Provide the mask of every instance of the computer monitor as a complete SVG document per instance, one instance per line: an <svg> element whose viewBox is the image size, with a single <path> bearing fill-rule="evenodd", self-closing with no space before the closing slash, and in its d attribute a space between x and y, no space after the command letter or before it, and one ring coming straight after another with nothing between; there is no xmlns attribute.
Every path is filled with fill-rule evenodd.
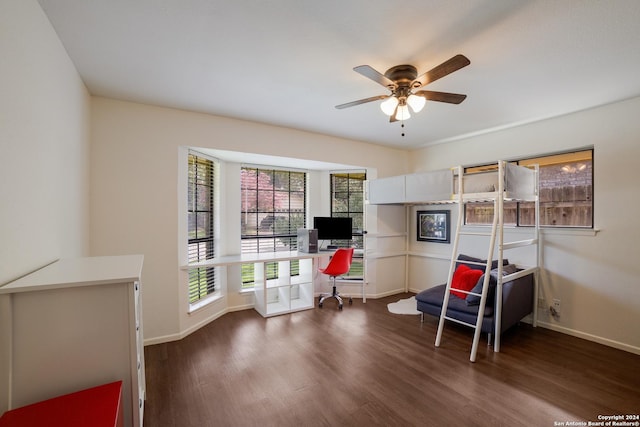
<svg viewBox="0 0 640 427"><path fill-rule="evenodd" d="M318 240L352 240L352 218L348 217L314 217L313 227L318 230Z"/></svg>

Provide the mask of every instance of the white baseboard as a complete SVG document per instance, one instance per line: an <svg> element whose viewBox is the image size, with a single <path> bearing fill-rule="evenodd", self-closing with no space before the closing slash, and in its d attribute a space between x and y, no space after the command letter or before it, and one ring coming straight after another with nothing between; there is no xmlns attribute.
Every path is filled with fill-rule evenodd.
<svg viewBox="0 0 640 427"><path fill-rule="evenodd" d="M537 325L541 327L572 336L601 344L628 352L640 355L640 348L613 340L579 331L538 320Z"/></svg>
<svg viewBox="0 0 640 427"><path fill-rule="evenodd" d="M383 298L389 296L405 293L404 287L399 289L396 289L373 295L370 297L373 299Z"/></svg>
<svg viewBox="0 0 640 427"><path fill-rule="evenodd" d="M591 334L564 327L537 319L536 326L548 329L568 335L594 342L631 353L640 355L640 347L634 346L617 341ZM531 315L530 315L520 320L526 323L532 324L533 320ZM417 294L423 290L410 289L409 291Z"/></svg>
<svg viewBox="0 0 640 427"><path fill-rule="evenodd" d="M242 304L244 305L240 305L227 308L227 312L232 312L245 310L254 308L254 304Z"/></svg>
<svg viewBox="0 0 640 427"><path fill-rule="evenodd" d="M365 294L367 299L377 299L398 294L404 293L404 289L394 289L396 290L387 291L382 293L372 294ZM361 291L351 294L347 292L340 292L340 296L349 296L355 299L361 299L362 297ZM323 293L321 292L314 292L314 298L316 299Z"/></svg>
<svg viewBox="0 0 640 427"><path fill-rule="evenodd" d="M170 335L166 335L144 339L144 346L154 345L176 341L182 339L182 338L181 334L172 334Z"/></svg>
<svg viewBox="0 0 640 427"><path fill-rule="evenodd" d="M613 340L579 331L538 320L537 326L572 336L601 344L635 354L640 355L640 348ZM253 309L253 304L245 304L237 306L230 307L215 313L184 331L180 333L144 339L144 346L158 344L180 340L227 313L249 309ZM376 299L394 295L404 293L404 289L396 289L377 294L367 294L365 298ZM408 291L419 294L420 290L409 289ZM360 297L358 294L351 297L356 299ZM532 320L525 318L524 321L528 323Z"/></svg>
<svg viewBox="0 0 640 427"><path fill-rule="evenodd" d="M152 345L181 340L192 333L203 327L227 313L249 309L253 309L254 305L252 304L241 305L227 308L214 313L196 324L181 332L180 333L156 337L150 338L144 340L144 346Z"/></svg>
<svg viewBox="0 0 640 427"><path fill-rule="evenodd" d="M222 316L227 313L255 308L253 304L245 304L226 308L211 315L204 319L200 322L179 333L148 338L143 341L145 346L165 343L180 340ZM365 298L376 299L405 292L401 289L397 289L378 294L367 294ZM354 300L363 298L359 292L351 296ZM315 300L319 297L320 293L315 293Z"/></svg>
<svg viewBox="0 0 640 427"><path fill-rule="evenodd" d="M144 341L144 346L164 343L173 341L177 341L182 339L194 332L203 327L227 313L233 310L228 309L224 309L220 311L215 313L194 325L183 331L179 333L146 339Z"/></svg>

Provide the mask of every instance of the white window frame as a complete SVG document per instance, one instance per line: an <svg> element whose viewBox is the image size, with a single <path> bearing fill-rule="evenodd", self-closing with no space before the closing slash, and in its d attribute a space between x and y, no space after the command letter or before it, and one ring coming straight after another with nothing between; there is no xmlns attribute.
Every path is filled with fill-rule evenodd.
<svg viewBox="0 0 640 427"><path fill-rule="evenodd" d="M189 244L188 209L184 208L188 207L189 195L189 154L194 154L199 157L212 161L214 165L213 188L213 235L214 255L218 249L218 245L220 209L220 186L221 162L216 158L203 153L196 148L186 147L180 147L179 154L179 189L178 218L179 222L178 230L179 257L181 265L186 266L180 281L182 290L180 298L187 307L187 313L190 314L224 297L223 283L225 274L219 267L213 267L215 280L215 291L195 301L190 301L189 294L190 290L189 279L189 274L192 269L188 267L189 261Z"/></svg>

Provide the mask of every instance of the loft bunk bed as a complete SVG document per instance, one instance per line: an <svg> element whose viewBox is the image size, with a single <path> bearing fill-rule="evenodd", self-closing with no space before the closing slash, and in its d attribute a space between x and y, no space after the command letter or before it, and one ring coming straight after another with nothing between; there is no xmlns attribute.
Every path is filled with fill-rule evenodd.
<svg viewBox="0 0 640 427"><path fill-rule="evenodd" d="M538 167L531 168L520 166L499 160L496 170L489 173L473 174L465 174L462 167L457 168L457 190L452 197L458 202L458 218L448 277L442 303L435 345L440 346L446 319L475 329L470 358L470 362L475 362L480 335L482 331L487 329L485 321L485 311L491 288L492 271L495 270L495 294L493 302L494 351L499 352L501 333L505 330L502 325L503 315L503 292L505 283L509 283L509 291L516 295L523 290L510 289L514 286L526 286L526 276L533 280L533 297L529 302L530 309L510 310L509 324L503 325L507 327L533 311L533 325L537 324L537 313L535 301L537 301L537 274L539 262L539 230ZM484 273L481 277L482 285L479 291L475 285L471 290L454 287L454 275L460 264L459 244L461 236L474 236L489 237L486 261L472 260L465 264L472 269L478 265L484 267ZM506 201L534 202L535 225L532 230L533 236L528 239L508 242L504 242L504 205ZM493 219L490 233L470 232L462 229L465 204L472 202L493 202ZM504 253L507 250L530 245L537 245L535 265L527 268L506 271ZM455 308L456 301L451 301L456 297L451 291L460 295L480 299L476 316L475 323ZM524 298L514 296L514 303L521 305L527 294L525 289ZM451 303L452 310L448 310Z"/></svg>
<svg viewBox="0 0 640 427"><path fill-rule="evenodd" d="M460 166L446 170L407 175L400 177L385 178L379 183L370 183L368 187L369 204L458 204L457 226L452 249L450 267L446 284L427 289L416 296L418 310L440 317L435 345L440 346L446 319L475 329L470 358L470 362L475 362L481 332L488 332L490 339L493 331L494 341L494 351L499 352L501 333L527 315L533 312L533 326L537 323L536 302L538 298L537 275L540 257L539 232L538 167L524 167L500 160L493 171L469 174ZM535 223L531 230L532 238L504 243L504 203L508 201L533 202L535 207ZM463 229L465 205L473 202L493 202L493 219L490 232L479 232ZM536 245L535 265L515 269L505 265L504 251L530 245ZM469 259L459 253L460 239L473 236L487 239L487 259ZM484 271L478 287L461 289L452 286L455 273L460 264L472 269L479 269ZM529 307L512 310L507 306L507 322L503 325L503 304L505 300L503 293L505 283L508 288L507 302L520 292L519 305L524 300ZM465 300L469 298L480 299L474 309L464 310ZM519 288L512 294L512 287L515 282L519 286L528 286L533 295ZM384 193L395 195L395 199L384 198ZM491 309L485 311L488 301ZM467 298L452 295L452 291L457 294ZM403 194L399 201L398 194Z"/></svg>

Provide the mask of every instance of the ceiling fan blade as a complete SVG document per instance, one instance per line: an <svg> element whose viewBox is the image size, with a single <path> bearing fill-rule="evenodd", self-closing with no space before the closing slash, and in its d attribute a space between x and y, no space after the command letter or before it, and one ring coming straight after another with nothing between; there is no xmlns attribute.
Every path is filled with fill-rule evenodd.
<svg viewBox="0 0 640 427"><path fill-rule="evenodd" d="M415 95L422 96L428 100L448 103L455 104L459 104L466 99L467 95L443 92L429 91L421 91L415 92Z"/></svg>
<svg viewBox="0 0 640 427"><path fill-rule="evenodd" d="M362 65L353 68L353 70L366 77L381 85L390 89L391 91L395 87L395 83L384 75L379 72L368 65Z"/></svg>
<svg viewBox="0 0 640 427"><path fill-rule="evenodd" d="M374 101L388 98L391 95L378 95L380 96L376 96L346 103L338 105L335 106L336 109L342 109L362 104Z"/></svg>
<svg viewBox="0 0 640 427"><path fill-rule="evenodd" d="M415 79L411 86L415 87L424 86L462 68L470 64L470 60L463 55L459 54L428 71Z"/></svg>

